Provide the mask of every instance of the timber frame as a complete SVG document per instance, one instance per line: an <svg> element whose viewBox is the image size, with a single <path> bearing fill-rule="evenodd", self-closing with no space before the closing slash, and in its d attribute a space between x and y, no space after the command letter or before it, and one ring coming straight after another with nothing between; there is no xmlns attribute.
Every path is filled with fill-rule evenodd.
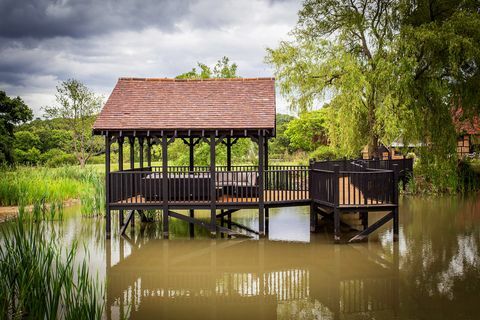
<svg viewBox="0 0 480 320"><path fill-rule="evenodd" d="M364 229L349 240L354 241L362 240L388 221L393 220L394 239L398 234L398 180L406 182L412 171L412 159L384 160L311 161L309 165L269 165L268 141L275 136L275 78L245 78L196 80L149 78L120 78L94 125L93 134L103 136L105 140L105 167L106 237L110 239L112 232L112 213L118 212L118 231L123 236L129 227L134 230L136 217L148 223L147 210L157 210L162 212L162 237L169 238L169 218L185 220L190 226L190 236L194 237L194 224L208 229L212 237L219 234L238 237L251 235L266 236L269 230L269 209L274 207L295 206L311 206L311 231L316 232L319 218L334 218L334 242L340 242L341 215L348 213L360 213ZM249 139L258 145L257 165L234 165L231 150L240 139ZM189 147L189 166L169 166L168 145L179 139ZM245 227L231 219L239 209L258 209L258 228ZM194 148L200 143L207 143L209 147L209 166L195 165ZM112 144L118 144L118 171L111 171ZM387 216L372 224L368 224L368 212L385 211ZM220 144L226 146L226 165L218 165L217 148ZM161 148L161 166L152 163L152 148L155 144ZM195 210L210 210L209 222L195 217ZM124 168L123 146L129 144L129 168ZM177 212L186 209L188 214Z"/></svg>

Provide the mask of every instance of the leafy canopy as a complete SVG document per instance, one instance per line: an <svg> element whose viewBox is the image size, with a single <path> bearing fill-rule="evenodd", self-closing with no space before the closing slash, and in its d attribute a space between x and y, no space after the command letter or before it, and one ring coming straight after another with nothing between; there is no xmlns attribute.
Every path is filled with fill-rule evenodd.
<svg viewBox="0 0 480 320"><path fill-rule="evenodd" d="M29 121L33 118L33 112L24 102L20 97L12 98L8 97L4 91L0 91L0 164L6 163L13 164L14 160L13 150L14 138L14 127L19 124Z"/></svg>
<svg viewBox="0 0 480 320"><path fill-rule="evenodd" d="M72 131L72 145L73 151L80 165L83 167L94 152L98 151L99 147L98 139L91 135L91 131L95 116L101 109L102 98L96 95L82 83L74 79L70 79L61 83L57 88L56 100L57 104L53 106L49 106L44 108L47 117L52 118L60 118L65 120L68 124Z"/></svg>

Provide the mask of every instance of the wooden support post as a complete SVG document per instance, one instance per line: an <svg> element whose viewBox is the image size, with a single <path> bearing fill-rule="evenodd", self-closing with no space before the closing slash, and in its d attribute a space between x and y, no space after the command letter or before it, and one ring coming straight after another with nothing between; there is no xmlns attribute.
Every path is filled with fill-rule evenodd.
<svg viewBox="0 0 480 320"><path fill-rule="evenodd" d="M211 133L210 136L210 197L211 195L210 204L211 213L210 226L210 230L211 236L216 237L216 185L215 187L216 175L215 171L216 169L216 155L215 151L216 143L216 138L214 133Z"/></svg>
<svg viewBox="0 0 480 320"><path fill-rule="evenodd" d="M227 170L230 171L231 169L231 148L232 146L231 137L227 137L226 139L227 155Z"/></svg>
<svg viewBox="0 0 480 320"><path fill-rule="evenodd" d="M189 147L189 169L192 173L194 169L194 141L192 137L191 138L190 136L188 145ZM190 237L193 238L194 236L194 225L193 223L189 223L189 229ZM194 209L189 209L189 216L192 218L194 218Z"/></svg>
<svg viewBox="0 0 480 320"><path fill-rule="evenodd" d="M399 211L398 190L398 164L394 164L393 167L393 201L396 206L393 210L393 240L396 241L398 240L399 230Z"/></svg>
<svg viewBox="0 0 480 320"><path fill-rule="evenodd" d="M162 139L162 189L163 211L163 216L162 220L163 224L163 237L168 239L169 235L169 219L168 196L168 145L167 136L163 134Z"/></svg>
<svg viewBox="0 0 480 320"><path fill-rule="evenodd" d="M105 191L106 201L106 238L109 239L111 238L111 221L110 198L110 144L110 137L108 133L108 131L105 136L105 167L106 187Z"/></svg>
<svg viewBox="0 0 480 320"><path fill-rule="evenodd" d="M267 236L269 233L269 209L270 209L269 207L265 207L265 235Z"/></svg>
<svg viewBox="0 0 480 320"><path fill-rule="evenodd" d="M144 166L144 138L142 137L138 137L139 147L139 156L140 168L143 168Z"/></svg>
<svg viewBox="0 0 480 320"><path fill-rule="evenodd" d="M134 149L135 137L129 137L130 153L130 169L134 169L134 160L135 162L134 153Z"/></svg>
<svg viewBox="0 0 480 320"><path fill-rule="evenodd" d="M341 216L341 212L339 209L339 173L340 169L339 165L334 165L333 183L334 205L334 239L335 243L339 243L341 239L340 220Z"/></svg>
<svg viewBox="0 0 480 320"><path fill-rule="evenodd" d="M122 137L118 137L118 169L119 171L123 171L123 148L124 138ZM119 229L123 226L124 222L124 210L120 209L119 212ZM119 195L122 196L124 195Z"/></svg>
<svg viewBox="0 0 480 320"><path fill-rule="evenodd" d="M150 167L151 167L151 150L152 142L151 137L147 137L146 139L147 143L147 166Z"/></svg>
<svg viewBox="0 0 480 320"><path fill-rule="evenodd" d="M313 200L313 196L310 192L310 231L312 232L316 232L317 230L318 220L318 216L315 204ZM309 163L309 173L311 174L313 168L314 162L314 160L310 160ZM312 185L313 183L312 178L309 178L309 190L313 189Z"/></svg>
<svg viewBox="0 0 480 320"><path fill-rule="evenodd" d="M265 237L265 223L264 200L264 150L265 152L264 145L264 136L262 132L258 138L258 152L259 150L258 159L258 187L259 191L258 192L259 214L259 233L260 237Z"/></svg>
<svg viewBox="0 0 480 320"><path fill-rule="evenodd" d="M366 211L361 211L360 213L359 211L360 219L362 224L363 230L366 230L368 227L368 212Z"/></svg>

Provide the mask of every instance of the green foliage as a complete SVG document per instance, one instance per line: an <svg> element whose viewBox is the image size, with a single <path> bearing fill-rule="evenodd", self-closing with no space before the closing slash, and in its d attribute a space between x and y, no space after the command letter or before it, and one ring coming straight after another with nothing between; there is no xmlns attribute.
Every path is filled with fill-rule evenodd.
<svg viewBox="0 0 480 320"><path fill-rule="evenodd" d="M40 139L36 134L30 131L18 131L14 133L15 139L15 148L18 149L25 151L29 150L32 148L40 149L41 146Z"/></svg>
<svg viewBox="0 0 480 320"><path fill-rule="evenodd" d="M87 261L83 260L77 268L74 263L77 250L75 244L63 253L61 248L56 244L56 238L49 235L44 225L40 225L24 218L21 211L18 220L1 229L2 245L0 249L0 308L0 314L7 319L58 319L101 319L103 311L103 291L89 274Z"/></svg>
<svg viewBox="0 0 480 320"><path fill-rule="evenodd" d="M320 146L328 144L326 133L326 128L327 118L325 109L318 110L302 113L299 118L294 119L288 123L288 126L285 132L285 135L290 142L292 149L300 149L307 152L310 152L316 149Z"/></svg>
<svg viewBox="0 0 480 320"><path fill-rule="evenodd" d="M452 106L464 109L467 117L478 115L480 96L480 45L480 20L477 1L424 0L418 1L408 0L386 1L362 0L347 1L343 0L306 0L299 14L298 26L291 33L293 40L281 42L277 49L268 49L266 61L274 66L281 93L288 99L292 110L303 112L321 104L327 105L327 135L332 148L341 156L357 157L363 146L368 145L370 155L376 155L379 143L388 145L395 141L422 143L427 146L421 150L422 170L430 184L435 184L438 190L458 190L459 177L456 167L455 146L456 134L452 119Z"/></svg>
<svg viewBox="0 0 480 320"><path fill-rule="evenodd" d="M0 182L0 205L8 206L13 205L26 205L45 202L49 204L62 202L71 199L79 199L83 190L89 190L89 197L101 197L103 191L95 188L101 180L103 189L103 176L90 168L83 168L72 166L71 167L51 168L44 168L20 167L16 169L3 168L0 172L1 177Z"/></svg>
<svg viewBox="0 0 480 320"><path fill-rule="evenodd" d="M233 63L230 63L230 59L225 56L222 59L218 60L213 69L203 63L199 62L197 64L200 70L199 71L195 68L188 72L181 74L176 77L178 79L198 79L221 78L236 78L237 64Z"/></svg>
<svg viewBox="0 0 480 320"><path fill-rule="evenodd" d="M57 88L56 100L57 104L53 106L49 106L44 108L47 117L52 118L60 118L66 121L72 133L72 146L73 152L81 166L84 167L86 163L93 153L97 151L99 137L95 137L90 133L95 119L94 115L98 113L101 107L101 97L97 96L78 80L71 79L61 83Z"/></svg>
<svg viewBox="0 0 480 320"><path fill-rule="evenodd" d="M20 97L12 98L8 97L4 91L0 91L0 164L8 163L9 164L13 164L14 160L14 154L13 150L14 140L14 126L30 120L33 118L32 110L26 105Z"/></svg>
<svg viewBox="0 0 480 320"><path fill-rule="evenodd" d="M323 160L330 160L338 158L338 157L335 151L332 147L326 145L322 145L308 155L310 159Z"/></svg>
<svg viewBox="0 0 480 320"><path fill-rule="evenodd" d="M282 157L289 152L291 152L290 142L289 138L284 134L287 129L288 125L295 117L285 114L276 114L276 137L269 141L269 153L274 157Z"/></svg>

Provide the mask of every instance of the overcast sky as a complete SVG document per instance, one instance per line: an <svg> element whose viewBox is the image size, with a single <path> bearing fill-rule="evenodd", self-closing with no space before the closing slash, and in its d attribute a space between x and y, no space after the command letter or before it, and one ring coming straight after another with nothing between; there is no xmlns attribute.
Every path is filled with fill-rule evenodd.
<svg viewBox="0 0 480 320"><path fill-rule="evenodd" d="M276 47L279 41L288 38L288 33L297 22L297 13L301 5L301 0L144 0L0 0L0 11L2 15L0 22L0 90L4 90L10 96L21 96L34 111L36 116L42 115L41 107L54 103L55 86L61 81L71 78L80 80L97 93L107 98L119 77L173 77L194 67L198 61L211 65L225 55L238 64L238 74L243 77L272 76L273 70L263 62L267 47ZM286 112L287 108L283 99L277 96L277 111Z"/></svg>

